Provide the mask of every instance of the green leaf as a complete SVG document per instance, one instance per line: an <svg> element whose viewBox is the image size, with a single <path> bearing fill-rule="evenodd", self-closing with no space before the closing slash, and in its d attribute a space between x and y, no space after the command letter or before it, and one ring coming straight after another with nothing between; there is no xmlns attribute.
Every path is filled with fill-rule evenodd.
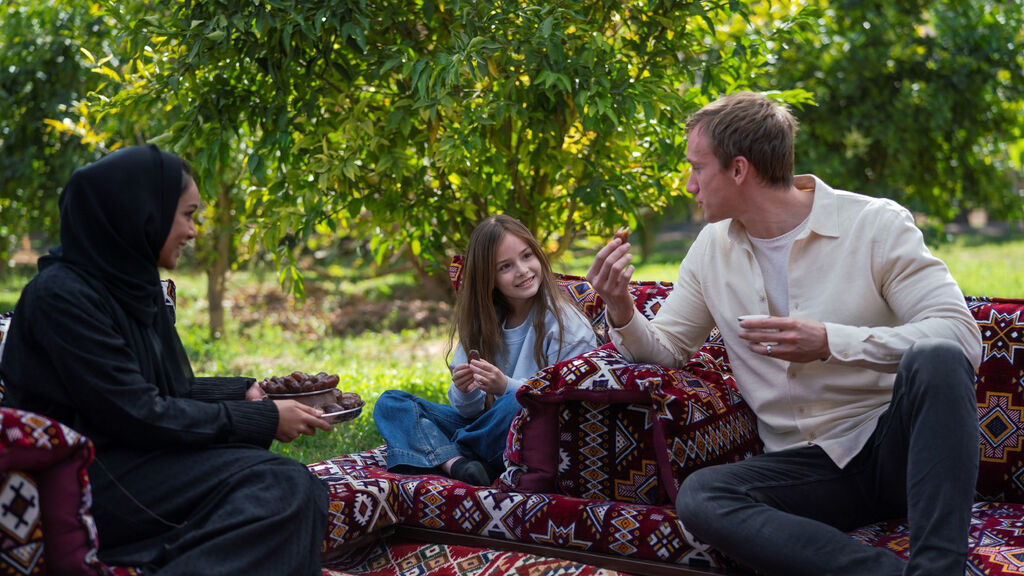
<svg viewBox="0 0 1024 576"><path fill-rule="evenodd" d="M540 33L541 37L548 38L551 34L552 28L554 20L552 16L548 16L541 24L540 27Z"/></svg>

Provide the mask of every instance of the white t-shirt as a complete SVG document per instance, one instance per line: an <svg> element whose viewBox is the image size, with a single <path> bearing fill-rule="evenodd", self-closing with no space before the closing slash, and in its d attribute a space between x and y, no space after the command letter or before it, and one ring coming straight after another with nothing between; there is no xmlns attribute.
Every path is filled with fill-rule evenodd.
<svg viewBox="0 0 1024 576"><path fill-rule="evenodd" d="M787 271L791 249L796 238L807 227L807 218L794 229L782 235L767 239L756 238L748 235L756 259L762 272L771 315L780 316L789 316L788 276Z"/></svg>

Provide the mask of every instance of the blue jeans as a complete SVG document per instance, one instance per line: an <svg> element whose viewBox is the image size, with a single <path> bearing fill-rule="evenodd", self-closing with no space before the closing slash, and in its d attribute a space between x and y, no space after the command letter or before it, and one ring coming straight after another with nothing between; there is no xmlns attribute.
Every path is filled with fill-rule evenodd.
<svg viewBox="0 0 1024 576"><path fill-rule="evenodd" d="M480 461L491 471L504 471L503 454L512 420L521 408L512 392L495 399L494 404L475 418L465 418L449 405L430 402L404 391L388 389L376 401L373 416L380 433L387 443L387 465L389 469L401 465L423 468L432 468L458 456Z"/></svg>
<svg viewBox="0 0 1024 576"><path fill-rule="evenodd" d="M807 446L756 456L741 462L700 469L685 480L675 502L681 521L696 537L765 574L822 576L828 574L878 576L963 576L979 456L978 420L974 392L974 371L960 349L950 342L932 339L919 341L905 354L898 371L891 403L865 447L845 468L839 469L818 446ZM890 551L865 545L850 538L845 531L881 520L906 517L910 527L910 562L903 561Z"/></svg>

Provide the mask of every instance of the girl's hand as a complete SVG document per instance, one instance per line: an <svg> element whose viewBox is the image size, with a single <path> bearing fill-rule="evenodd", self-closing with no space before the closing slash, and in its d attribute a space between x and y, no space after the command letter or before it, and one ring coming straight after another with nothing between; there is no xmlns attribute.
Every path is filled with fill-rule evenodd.
<svg viewBox="0 0 1024 576"><path fill-rule="evenodd" d="M246 390L245 396L245 400L255 401L259 401L267 398L267 395L259 384L258 382L254 382L252 386Z"/></svg>
<svg viewBox="0 0 1024 576"><path fill-rule="evenodd" d="M452 382L456 389L465 394L473 390L474 376L472 369L468 363L456 366L453 370L452 375Z"/></svg>
<svg viewBox="0 0 1024 576"><path fill-rule="evenodd" d="M496 396L500 396L504 394L507 388L508 382L507 376L499 369L485 360L474 360L468 363L473 375L473 383L470 389L478 389Z"/></svg>
<svg viewBox="0 0 1024 576"><path fill-rule="evenodd" d="M302 434L313 436L316 429L331 430L331 425L319 417L324 413L319 409L304 405L294 400L273 400L278 409L279 419L275 438L282 442L290 442Z"/></svg>

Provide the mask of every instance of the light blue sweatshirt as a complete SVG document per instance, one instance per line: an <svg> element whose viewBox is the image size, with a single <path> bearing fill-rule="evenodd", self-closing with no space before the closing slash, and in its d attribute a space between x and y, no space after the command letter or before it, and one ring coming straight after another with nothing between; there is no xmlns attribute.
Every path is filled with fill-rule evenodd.
<svg viewBox="0 0 1024 576"><path fill-rule="evenodd" d="M587 318L572 304L559 302L563 312L563 332L560 339L557 320L549 310L544 324L543 343L544 356L548 359L550 365L573 357L597 347L598 341ZM499 351L493 364L509 378L505 394L513 394L531 377L544 367L537 365L534 356L535 334L533 328L533 312L521 325L511 329L502 328L502 338L504 345ZM452 382L448 391L449 404L465 417L475 417L483 411L486 394L483 390L473 390L467 393L460 392ZM449 370L467 362L468 356L460 342L455 351Z"/></svg>

